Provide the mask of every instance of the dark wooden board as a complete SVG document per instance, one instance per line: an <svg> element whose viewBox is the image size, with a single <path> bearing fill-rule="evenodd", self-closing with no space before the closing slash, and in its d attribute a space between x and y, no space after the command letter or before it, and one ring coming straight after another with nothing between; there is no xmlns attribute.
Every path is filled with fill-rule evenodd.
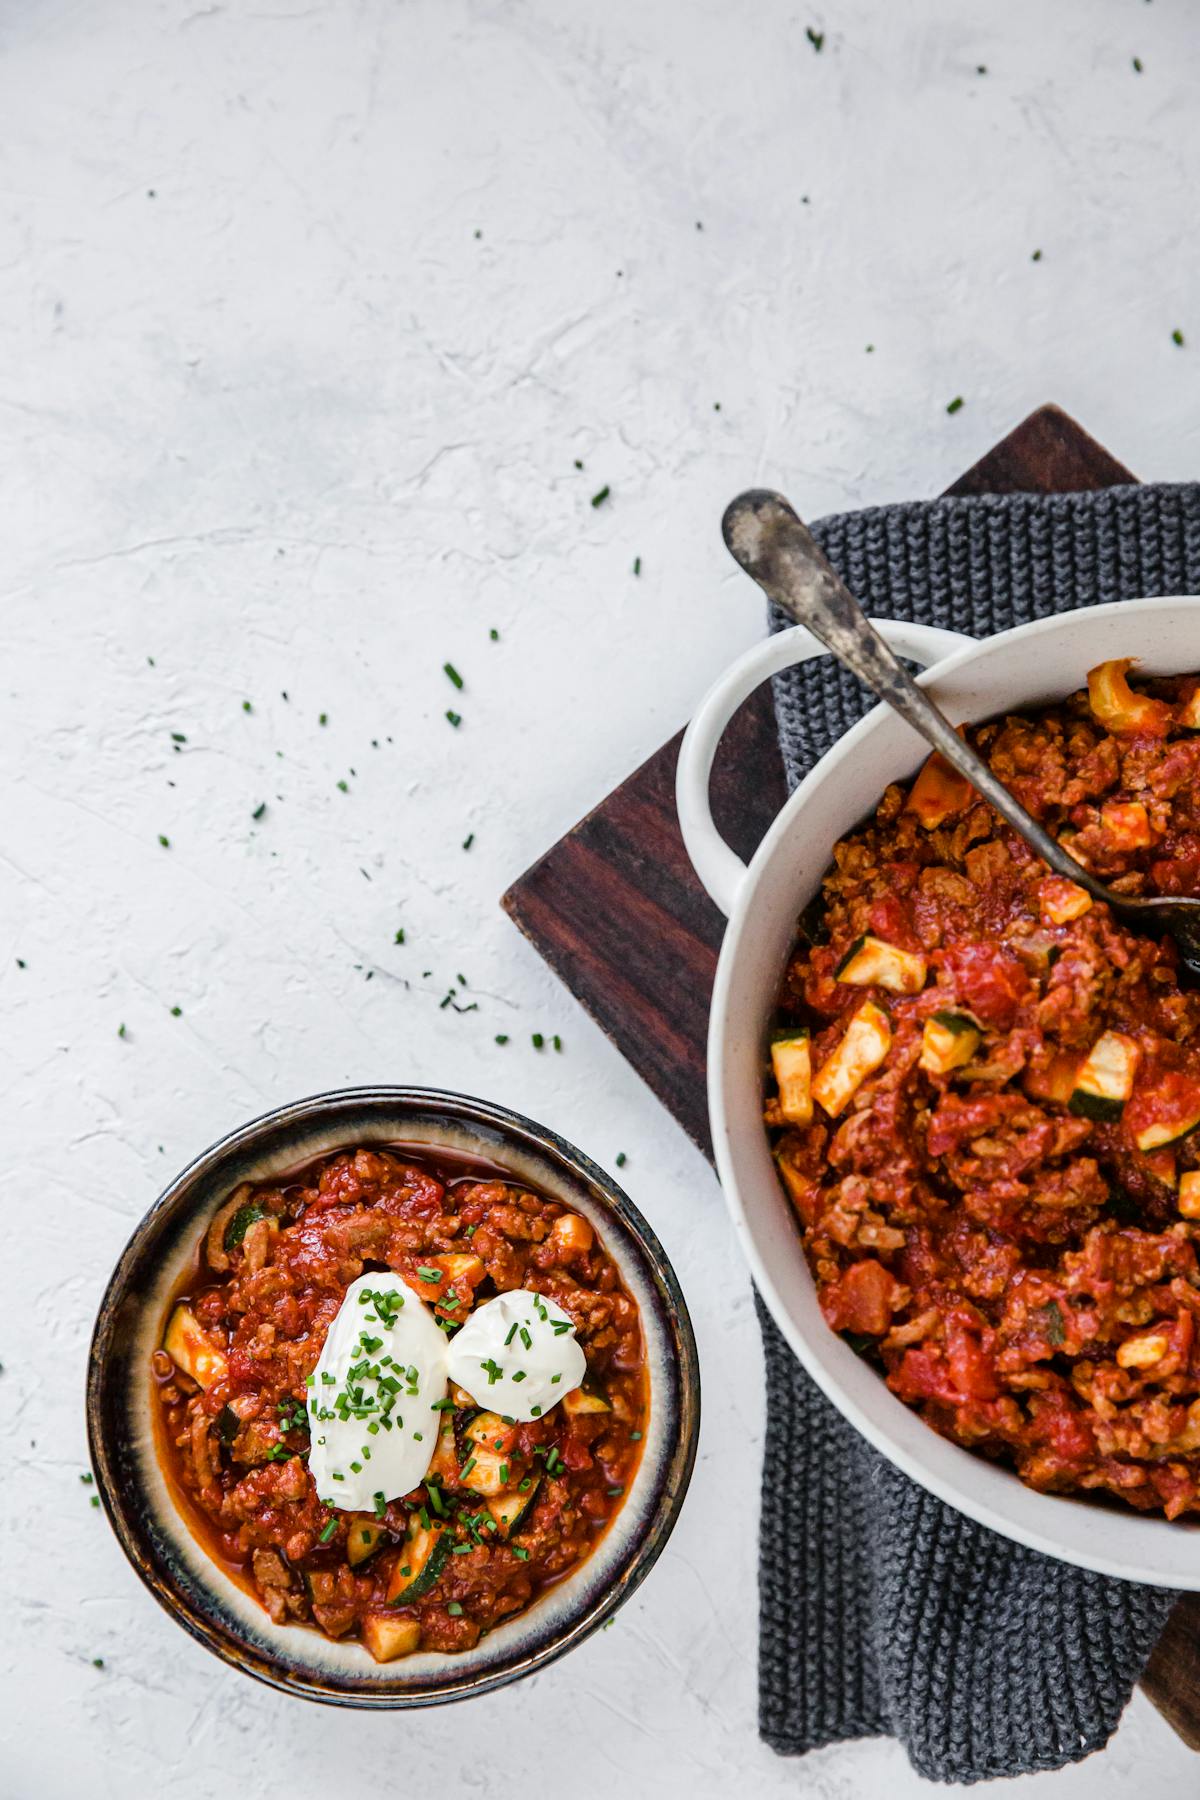
<svg viewBox="0 0 1200 1800"><path fill-rule="evenodd" d="M711 1154L706 1101L705 1048L709 1003L725 921L692 872L675 814L674 777L681 732L649 759L518 880L502 898L509 915L704 1152ZM1035 411L947 490L951 495L1085 491L1131 482L1136 478L1059 408L1047 405ZM726 734L714 769L712 793L715 820L737 852L748 860L784 800L785 788L769 686L762 686L740 710ZM1200 1750L1200 1595L1180 1601L1142 1679L1143 1689L1190 1747Z"/></svg>

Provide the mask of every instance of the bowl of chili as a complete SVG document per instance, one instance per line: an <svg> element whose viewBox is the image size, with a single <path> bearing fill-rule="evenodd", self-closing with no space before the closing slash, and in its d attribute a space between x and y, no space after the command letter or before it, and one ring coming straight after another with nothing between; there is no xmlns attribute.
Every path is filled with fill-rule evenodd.
<svg viewBox="0 0 1200 1800"><path fill-rule="evenodd" d="M281 1108L233 1131L184 1168L140 1223L119 1261L98 1312L89 1365L86 1417L99 1494L130 1563L166 1611L229 1665L303 1698L366 1708L429 1705L483 1693L542 1667L599 1628L647 1575L674 1527L694 1463L699 1417L698 1363L686 1304L662 1245L623 1191L588 1158L547 1129L489 1102L429 1089L381 1087L324 1094ZM525 1367L508 1372L491 1356L453 1351L512 1316L499 1339ZM343 1342L345 1379L330 1373ZM349 1460L329 1448L350 1434Z"/></svg>
<svg viewBox="0 0 1200 1800"><path fill-rule="evenodd" d="M784 806L747 868L718 835L709 810L708 779L716 746L732 713L762 679L824 652L799 628L756 646L709 691L680 749L677 796L685 843L707 890L729 918L713 995L708 1055L710 1116L722 1187L763 1297L795 1353L832 1402L895 1465L951 1506L1017 1542L1106 1575L1200 1591L1200 998L1180 983L1170 942L1136 938L1082 890L1057 882L969 788L960 793L911 728L885 706L871 711L818 762ZM942 630L887 620L879 628L1032 811L1103 878L1140 893L1200 891L1200 599L1167 596L1054 615L979 643Z"/></svg>

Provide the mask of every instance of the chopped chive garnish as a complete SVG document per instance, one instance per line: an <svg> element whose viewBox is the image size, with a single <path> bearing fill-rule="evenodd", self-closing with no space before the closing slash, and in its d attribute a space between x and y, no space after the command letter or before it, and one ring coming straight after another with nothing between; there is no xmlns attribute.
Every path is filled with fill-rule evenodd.
<svg viewBox="0 0 1200 1800"><path fill-rule="evenodd" d="M463 679L455 667L450 662L446 662L443 666L444 672L456 689L462 690L464 686Z"/></svg>
<svg viewBox="0 0 1200 1800"><path fill-rule="evenodd" d="M448 709L445 713L445 717L454 728L458 728L461 724L462 720L460 713Z"/></svg>
<svg viewBox="0 0 1200 1800"><path fill-rule="evenodd" d="M330 1518L320 1535L319 1541L322 1543L328 1543L335 1533L337 1522L335 1518Z"/></svg>
<svg viewBox="0 0 1200 1800"><path fill-rule="evenodd" d="M461 1616L463 1611L462 1605L456 1601L450 1601L447 1606L447 1612L450 1616L455 1617Z"/></svg>

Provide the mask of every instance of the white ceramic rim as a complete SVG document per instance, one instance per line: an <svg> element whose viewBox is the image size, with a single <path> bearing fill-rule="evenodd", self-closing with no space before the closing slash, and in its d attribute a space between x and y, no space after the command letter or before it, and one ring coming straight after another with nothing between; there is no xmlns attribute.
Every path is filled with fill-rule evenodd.
<svg viewBox="0 0 1200 1800"><path fill-rule="evenodd" d="M884 706L875 707L818 762L782 808L747 869L718 835L709 811L708 788L715 747L736 708L765 677L825 652L809 632L797 627L753 647L709 690L683 740L677 774L677 800L685 844L706 888L729 918L712 998L708 1052L709 1115L718 1172L740 1243L765 1302L794 1353L830 1401L882 1455L937 1498L995 1532L1039 1552L1097 1572L1150 1584L1200 1591L1200 1526L1066 1496L1035 1493L1011 1471L943 1439L901 1402L821 1319L815 1289L797 1238L793 1267L774 1266L760 1245L763 1192L751 1163L758 1160L735 1115L746 1110L746 1095L731 1085L731 1027L744 1001L737 990L749 947L761 924L758 900L775 863L795 838L798 819L819 793L879 736L909 738L909 756L879 756L875 792L912 773L925 753L914 734ZM1120 638L1129 648L1080 651L1075 687L1101 655L1143 651L1149 673L1200 667L1200 597L1164 596L1058 613L981 641L896 621L875 621L894 649L915 661L937 660L917 679L940 696L961 672L960 692L986 680L986 667L1019 643L1031 693L1013 691L955 719L981 718L1071 691L1070 684L1038 690L1038 648L1058 637ZM816 886L833 846L829 837L816 857L817 879L795 886L792 920ZM773 992L755 994L759 1056ZM773 1208L789 1208L772 1170ZM1190 656L1177 648L1183 634L1195 645ZM784 1282L803 1290L789 1301ZM760 1153L766 1141L759 1122L757 1137Z"/></svg>

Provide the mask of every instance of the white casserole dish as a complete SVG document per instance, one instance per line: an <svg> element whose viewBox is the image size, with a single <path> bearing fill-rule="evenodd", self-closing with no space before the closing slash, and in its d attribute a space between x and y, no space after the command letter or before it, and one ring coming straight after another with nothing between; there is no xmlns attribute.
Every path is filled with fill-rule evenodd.
<svg viewBox="0 0 1200 1800"><path fill-rule="evenodd" d="M712 821L708 796L713 755L731 715L762 679L825 652L808 631L797 627L754 647L713 686L685 735L678 764L677 801L684 841L701 881L728 919L713 996L708 1045L708 1102L718 1173L755 1281L790 1346L825 1394L878 1451L939 1499L1012 1540L1079 1566L1135 1581L1200 1591L1200 1527L1082 1499L1037 1494L1011 1472L942 1438L888 1390L880 1376L824 1324L791 1209L777 1179L761 1114L764 1043L780 977L796 932L798 914L817 890L835 842L872 811L888 781L912 777L927 753L922 739L888 708L876 707L824 756L788 800L747 868L720 837ZM896 651L927 667L921 679L956 724L1055 701L1083 686L1087 669L1110 657L1136 656L1147 674L1179 673L1200 668L1200 597L1141 599L1055 615L978 642L944 630L888 621L875 622Z"/></svg>

